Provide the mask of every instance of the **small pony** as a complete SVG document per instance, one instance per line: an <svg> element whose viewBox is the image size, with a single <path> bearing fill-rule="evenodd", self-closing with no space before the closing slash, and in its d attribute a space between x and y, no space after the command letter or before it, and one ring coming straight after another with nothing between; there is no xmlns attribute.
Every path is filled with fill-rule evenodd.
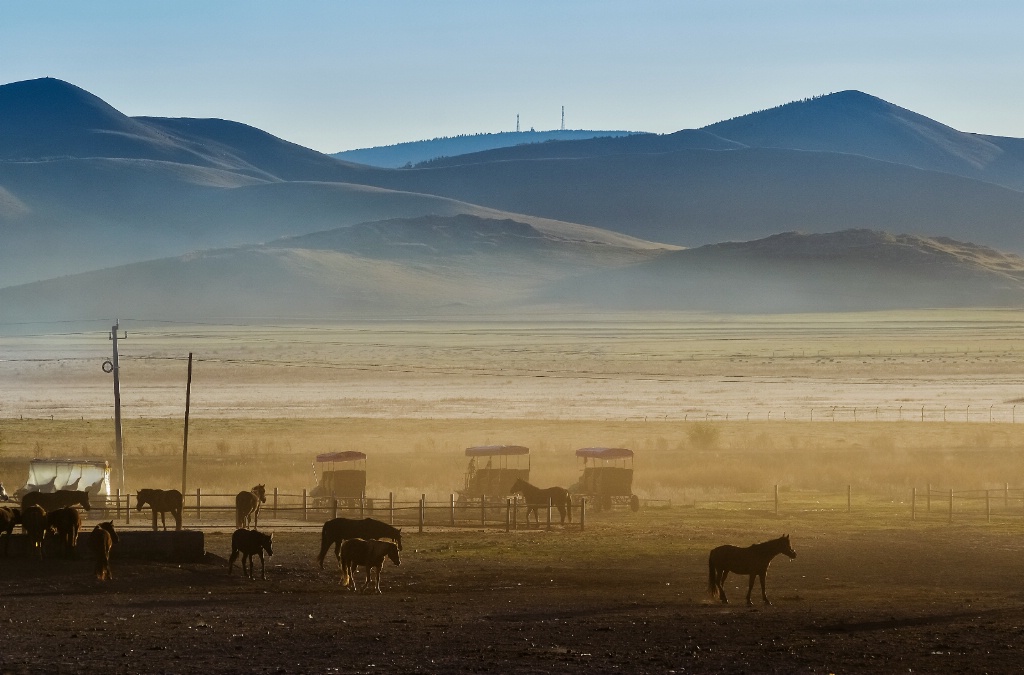
<svg viewBox="0 0 1024 675"><path fill-rule="evenodd" d="M100 523L93 528L90 544L95 556L95 575L98 580L112 580L112 574L110 568L110 555L113 544L118 543L119 539L111 520Z"/></svg>
<svg viewBox="0 0 1024 675"><path fill-rule="evenodd" d="M167 531L165 517L166 513L170 512L175 520L175 530L182 530L183 495L177 490L143 489L137 491L137 511L141 511L144 505L149 504L152 510L152 531L157 531L157 515L159 512L163 530Z"/></svg>
<svg viewBox="0 0 1024 675"><path fill-rule="evenodd" d="M787 534L779 538L742 548L729 545L719 546L710 552L708 565L709 569L708 592L712 597L719 597L724 605L728 603L723 584L730 572L749 575L749 584L746 599L746 605L752 605L751 594L754 585L755 577L759 578L763 601L767 605L772 605L765 592L765 578L770 563L775 556L782 554L792 559L796 557L796 553L791 547L789 535Z"/></svg>
<svg viewBox="0 0 1024 675"><path fill-rule="evenodd" d="M361 590L365 590L372 580L373 571L376 570L376 582L375 587L378 594L382 592L380 586L380 576L385 558L390 558L396 567L402 564L398 547L395 543L375 540L366 540L357 538L345 540L341 547L341 557L342 585L356 591L355 571L358 566L366 567L366 580Z"/></svg>
<svg viewBox="0 0 1024 675"><path fill-rule="evenodd" d="M252 490L239 492L236 496L235 502L236 508L236 528L248 528L251 517L253 521L253 528L258 527L258 516L261 504L266 502L266 493L264 484L253 486Z"/></svg>
<svg viewBox="0 0 1024 675"><path fill-rule="evenodd" d="M241 553L241 564L243 575L247 575L249 579L254 579L253 556L258 555L261 562L261 578L265 580L265 569L264 550L268 556L272 557L273 534L262 533L257 530L250 530L243 528L239 528L232 534L232 551L229 562L228 575L232 573L234 563ZM248 573L246 573L246 561L248 561Z"/></svg>

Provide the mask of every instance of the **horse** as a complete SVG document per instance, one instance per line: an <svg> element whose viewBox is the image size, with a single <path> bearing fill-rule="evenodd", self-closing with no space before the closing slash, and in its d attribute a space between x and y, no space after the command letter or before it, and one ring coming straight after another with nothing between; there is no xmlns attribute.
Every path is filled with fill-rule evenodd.
<svg viewBox="0 0 1024 675"><path fill-rule="evenodd" d="M792 559L796 557L796 553L791 547L789 535L787 534L776 539L742 548L729 545L719 546L711 551L708 564L709 569L708 592L713 597L720 597L722 604L728 603L723 584L730 572L749 575L749 584L746 599L746 605L752 605L751 594L754 584L755 577L759 578L763 600L766 605L772 605L765 592L765 578L770 563L775 556L782 554Z"/></svg>
<svg viewBox="0 0 1024 675"><path fill-rule="evenodd" d="M43 543L48 527L46 512L44 508L37 504L33 504L22 508L22 524L27 536L27 543L30 551L34 553L37 558L42 559L43 555Z"/></svg>
<svg viewBox="0 0 1024 675"><path fill-rule="evenodd" d="M89 493L85 491L73 490L57 490L57 492L47 493L36 491L30 492L24 495L21 502L22 508L32 505L38 505L49 511L80 504L86 511L90 511Z"/></svg>
<svg viewBox="0 0 1024 675"><path fill-rule="evenodd" d="M100 522L93 530L90 544L96 558L95 567L95 575L98 580L113 580L110 568L110 554L112 546L120 541L115 530L112 521Z"/></svg>
<svg viewBox="0 0 1024 675"><path fill-rule="evenodd" d="M253 518L253 528L258 527L258 515L261 504L266 502L265 484L255 485L250 491L243 491L238 493L235 500L236 510L236 528L247 528L249 524L250 518Z"/></svg>
<svg viewBox="0 0 1024 675"><path fill-rule="evenodd" d="M401 530L381 521L371 518L357 519L336 518L326 521L322 527L321 548L318 557L319 568L324 569L324 560L328 550L333 543L336 557L339 561L341 557L340 548L344 540L353 539L391 539L396 543L398 550L402 551Z"/></svg>
<svg viewBox="0 0 1024 675"><path fill-rule="evenodd" d="M82 522L80 512L75 507L66 507L45 513L48 530L57 536L58 540L63 546L65 554L72 558L77 558L76 549L77 541Z"/></svg>
<svg viewBox="0 0 1024 675"><path fill-rule="evenodd" d="M181 493L176 490L148 489L137 490L137 511L141 511L145 504L149 504L152 509L152 530L157 532L157 516L159 512L164 531L166 531L165 513L170 511L175 520L175 529L180 531L182 527L183 497Z"/></svg>
<svg viewBox="0 0 1024 675"><path fill-rule="evenodd" d="M513 494L519 494L524 497L527 507L526 521L528 526L530 513L532 512L539 528L539 508L546 508L549 504L558 508L561 518L560 522L564 525L567 513L569 522L572 523L572 511L571 498L568 491L562 487L538 488L518 477L509 490Z"/></svg>
<svg viewBox="0 0 1024 675"><path fill-rule="evenodd" d="M258 555L261 562L261 578L265 580L265 569L264 550L268 556L273 556L272 544L273 540L273 534L266 534L254 529L250 530L243 528L239 528L232 534L232 551L229 562L228 575L232 573L233 565L241 552L241 564L243 575L246 575L246 563L248 559L248 578L254 579L253 556Z"/></svg>
<svg viewBox="0 0 1024 675"><path fill-rule="evenodd" d="M8 555L10 541L13 531L14 526L22 523L21 508L5 507L0 507L0 534L6 533L4 540L4 556Z"/></svg>
<svg viewBox="0 0 1024 675"><path fill-rule="evenodd" d="M2 483L0 483L0 501L5 502L9 501L11 498L6 491L6 490Z"/></svg>
<svg viewBox="0 0 1024 675"><path fill-rule="evenodd" d="M341 559L342 585L356 591L355 571L358 566L366 567L366 581L361 590L365 590L372 580L373 571L376 570L376 580L375 589L381 594L380 577L385 558L389 558L398 567L401 563L399 549L396 543L373 540L355 539L347 539L341 546Z"/></svg>

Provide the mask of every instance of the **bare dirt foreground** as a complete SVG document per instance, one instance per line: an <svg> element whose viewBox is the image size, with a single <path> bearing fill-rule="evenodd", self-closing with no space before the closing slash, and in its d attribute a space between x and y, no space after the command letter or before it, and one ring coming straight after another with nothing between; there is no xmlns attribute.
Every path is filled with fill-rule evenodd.
<svg viewBox="0 0 1024 675"><path fill-rule="evenodd" d="M112 583L94 581L89 560L29 562L18 552L0 563L0 622L3 626L2 672L22 672L526 672L1019 672L1024 628L1024 594L1018 587L1023 546L1019 523L960 526L828 513L805 513L779 518L759 512L716 512L679 508L594 514L585 533L574 528L508 533L496 530L406 532L402 566L385 568L383 596L342 591L336 569L317 570L314 560L319 534L316 530L278 530L266 582L225 574L229 538L224 529L207 535L208 564L181 564L114 560ZM748 544L785 533L791 533L797 559L778 558L769 572L769 591L774 607L744 607L745 579L729 578L732 605L713 604L705 595L707 550L720 543Z"/></svg>

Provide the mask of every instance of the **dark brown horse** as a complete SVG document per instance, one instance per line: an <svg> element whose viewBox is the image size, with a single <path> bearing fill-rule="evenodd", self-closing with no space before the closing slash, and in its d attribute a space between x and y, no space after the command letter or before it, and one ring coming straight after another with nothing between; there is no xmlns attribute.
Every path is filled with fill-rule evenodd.
<svg viewBox="0 0 1024 675"><path fill-rule="evenodd" d="M258 527L258 515L261 504L266 502L266 493L264 484L254 486L250 491L245 491L239 492L236 496L235 504L236 508L236 528L248 528L251 518L253 522L253 528Z"/></svg>
<svg viewBox="0 0 1024 675"><path fill-rule="evenodd" d="M779 538L743 548L727 545L720 546L711 551L708 564L709 570L708 591L711 596L720 598L722 603L728 603L723 584L730 572L749 575L749 584L746 599L747 605L752 605L751 595L755 579L759 577L763 601L767 605L772 605L765 592L765 579L768 568L773 558L781 553L792 559L796 557L796 553L791 546L788 533Z"/></svg>
<svg viewBox="0 0 1024 675"><path fill-rule="evenodd" d="M183 495L177 490L143 489L137 491L137 511L141 511L144 505L148 504L152 510L152 530L157 531L157 517L158 511L164 531L166 531L165 513L170 512L175 520L175 530L182 530Z"/></svg>
<svg viewBox="0 0 1024 675"><path fill-rule="evenodd" d="M361 590L365 590L372 580L374 570L376 570L376 580L375 589L381 594L380 577L385 558L389 558L397 566L401 564L398 547L395 543L360 539L347 539L341 546L341 561L342 585L356 591L355 571L358 566L366 567L366 580Z"/></svg>
<svg viewBox="0 0 1024 675"><path fill-rule="evenodd" d="M98 523L93 529L90 544L95 556L95 577L100 580L113 580L110 568L110 555L112 547L119 539L112 521Z"/></svg>
<svg viewBox="0 0 1024 675"><path fill-rule="evenodd" d="M273 534L262 533L257 530L250 530L241 527L232 534L232 551L229 562L228 574L231 574L235 562L242 554L241 563L243 575L247 575L249 579L254 579L253 556L258 555L261 562L261 578L266 580L265 569L264 550L268 556L273 556L272 544L273 540ZM248 574L245 568L248 560Z"/></svg>
<svg viewBox="0 0 1024 675"><path fill-rule="evenodd" d="M48 529L46 510L37 504L33 504L22 508L22 524L27 536L27 543L30 553L41 560L43 555L43 542Z"/></svg>
<svg viewBox="0 0 1024 675"><path fill-rule="evenodd" d="M402 550L401 530L381 521L371 518L357 519L336 518L326 521L322 527L321 548L318 557L319 568L324 569L324 560L328 550L333 543L336 557L339 561L341 557L340 549L342 542L349 539L391 539L396 543L398 550Z"/></svg>
<svg viewBox="0 0 1024 675"><path fill-rule="evenodd" d="M73 490L58 490L52 493L46 493L35 491L25 494L22 499L22 508L32 505L40 505L46 512L70 506L81 505L86 511L90 511L89 493L85 491Z"/></svg>
<svg viewBox="0 0 1024 675"><path fill-rule="evenodd" d="M510 493L522 495L527 505L526 521L528 526L530 513L533 513L539 527L539 508L546 508L550 505L558 508L560 514L561 524L565 523L567 514L570 524L572 520L571 498L567 490L560 487L538 488L518 477L510 489Z"/></svg>
<svg viewBox="0 0 1024 675"><path fill-rule="evenodd" d="M56 535L57 540L61 546L64 555L73 558L77 557L76 550L77 541L82 522L80 512L75 507L66 507L47 512L46 516L48 529Z"/></svg>
<svg viewBox="0 0 1024 675"><path fill-rule="evenodd" d="M7 507L0 507L0 534L6 533L4 540L4 556L8 555L10 541L13 531L14 526L22 523L21 512L21 508Z"/></svg>

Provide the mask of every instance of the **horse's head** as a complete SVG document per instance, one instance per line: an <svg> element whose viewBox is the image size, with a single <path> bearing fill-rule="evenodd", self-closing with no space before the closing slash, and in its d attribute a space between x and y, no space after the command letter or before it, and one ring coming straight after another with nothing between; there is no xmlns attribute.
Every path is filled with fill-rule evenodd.
<svg viewBox="0 0 1024 675"><path fill-rule="evenodd" d="M517 494L521 494L526 483L520 478L516 478L516 479L510 488L508 493Z"/></svg>
<svg viewBox="0 0 1024 675"><path fill-rule="evenodd" d="M76 495L78 498L78 503L87 511L91 511L91 506L89 500L89 496L88 492L84 491L76 491Z"/></svg>
<svg viewBox="0 0 1024 675"><path fill-rule="evenodd" d="M141 511L145 502L146 498L142 495L141 491L137 491L136 494L137 502L137 506L136 510Z"/></svg>
<svg viewBox="0 0 1024 675"><path fill-rule="evenodd" d="M401 528L397 528L396 531L395 542L398 550L401 551L402 549L402 545Z"/></svg>
<svg viewBox="0 0 1024 675"><path fill-rule="evenodd" d="M388 547L387 557L397 566L401 565L401 561L400 557L399 548L397 544L393 544Z"/></svg>
<svg viewBox="0 0 1024 675"><path fill-rule="evenodd" d="M796 552L792 548L789 535L785 534L776 541L780 541L780 552L788 557L792 559L796 557Z"/></svg>
<svg viewBox="0 0 1024 675"><path fill-rule="evenodd" d="M273 533L268 534L261 534L261 546L266 552L268 556L273 556Z"/></svg>
<svg viewBox="0 0 1024 675"><path fill-rule="evenodd" d="M119 538L114 528L113 521L108 521L106 522L102 522L98 524L98 527L108 532L111 538L111 543L118 543Z"/></svg>
<svg viewBox="0 0 1024 675"><path fill-rule="evenodd" d="M258 498L261 503L266 503L266 495L265 484L260 484L253 487L252 491Z"/></svg>

